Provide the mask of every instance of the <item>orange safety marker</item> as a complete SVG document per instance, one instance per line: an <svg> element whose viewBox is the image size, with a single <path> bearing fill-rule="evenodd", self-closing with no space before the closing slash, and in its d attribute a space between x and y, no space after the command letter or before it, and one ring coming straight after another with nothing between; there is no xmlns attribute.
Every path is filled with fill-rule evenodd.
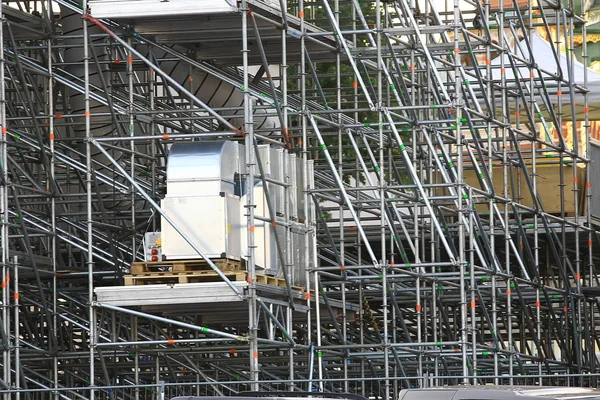
<svg viewBox="0 0 600 400"><path fill-rule="evenodd" d="M255 230L255 226L253 225L252 224L249 228L250 233L251 232L254 232Z"/></svg>
<svg viewBox="0 0 600 400"><path fill-rule="evenodd" d="M55 118L58 119L62 119L63 117L63 115L61 114L56 114Z"/></svg>
<svg viewBox="0 0 600 400"><path fill-rule="evenodd" d="M277 223L276 225L276 221L272 221L271 223L272 227L276 227Z"/></svg>
<svg viewBox="0 0 600 400"><path fill-rule="evenodd" d="M540 301L536 301L535 306L538 308L542 307L541 306L541 302Z"/></svg>
<svg viewBox="0 0 600 400"><path fill-rule="evenodd" d="M471 301L470 304L472 309L475 309L476 307L476 303L475 301Z"/></svg>
<svg viewBox="0 0 600 400"><path fill-rule="evenodd" d="M358 87L358 83L357 81L353 81L352 83L352 87L355 89L359 88Z"/></svg>
<svg viewBox="0 0 600 400"><path fill-rule="evenodd" d="M85 111L84 114L86 118L90 118L90 114L91 115L89 111Z"/></svg>
<svg viewBox="0 0 600 400"><path fill-rule="evenodd" d="M310 293L306 293L304 297L306 301L307 300L310 300L311 296L311 295Z"/></svg>
<svg viewBox="0 0 600 400"><path fill-rule="evenodd" d="M170 339L166 342L170 345L174 345L175 342L174 339Z"/></svg>
<svg viewBox="0 0 600 400"><path fill-rule="evenodd" d="M165 140L167 140L171 137L167 134L163 134L165 135L162 135L162 139Z"/></svg>
<svg viewBox="0 0 600 400"><path fill-rule="evenodd" d="M50 141L54 140L55 136L54 133L50 133L49 136L49 140L52 140Z"/></svg>
<svg viewBox="0 0 600 400"><path fill-rule="evenodd" d="M302 19L303 19L305 14L304 13L303 11L299 11L298 13L298 17Z"/></svg>
<svg viewBox="0 0 600 400"><path fill-rule="evenodd" d="M346 266L342 265L338 268L342 271L345 271L346 270Z"/></svg>
<svg viewBox="0 0 600 400"><path fill-rule="evenodd" d="M506 290L506 295L509 296L511 295L511 290L509 289Z"/></svg>
<svg viewBox="0 0 600 400"><path fill-rule="evenodd" d="M15 292L13 295L13 296L15 300L18 300L20 296L18 292Z"/></svg>
<svg viewBox="0 0 600 400"><path fill-rule="evenodd" d="M4 127L2 129L2 134L6 135L7 133L7 129L8 128Z"/></svg>
<svg viewBox="0 0 600 400"><path fill-rule="evenodd" d="M581 279L581 277L580 273L576 273L575 277L577 278L575 279L579 279L577 280Z"/></svg>
<svg viewBox="0 0 600 400"><path fill-rule="evenodd" d="M259 359L257 358L259 357L257 352L256 351L253 355L254 360L255 359Z"/></svg>
<svg viewBox="0 0 600 400"><path fill-rule="evenodd" d="M422 306L419 304L418 303L415 307L415 309L418 313L419 312L422 310Z"/></svg>

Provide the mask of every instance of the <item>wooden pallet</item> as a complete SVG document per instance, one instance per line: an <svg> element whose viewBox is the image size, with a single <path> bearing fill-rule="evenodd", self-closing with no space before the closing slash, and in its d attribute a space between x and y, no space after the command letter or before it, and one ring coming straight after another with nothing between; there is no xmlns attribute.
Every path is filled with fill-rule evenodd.
<svg viewBox="0 0 600 400"><path fill-rule="evenodd" d="M217 282L221 281L221 277L215 272L211 270L209 271L173 272L150 272L142 274L128 275L124 276L124 282L125 286L158 284L176 284L189 283L212 282ZM247 272L243 271L224 271L223 274L229 279L233 281L245 281L247 278Z"/></svg>
<svg viewBox="0 0 600 400"><path fill-rule="evenodd" d="M191 283L214 282L218 282L222 281L221 277L214 271L211 270L207 271L168 272L150 272L139 274L124 276L124 286L158 284L176 284ZM285 279L261 274L256 274L256 282L273 286L281 287L285 287ZM223 271L223 274L232 281L247 281L248 275L247 271ZM306 289L299 286L292 286L292 290L303 291Z"/></svg>
<svg viewBox="0 0 600 400"><path fill-rule="evenodd" d="M256 274L256 282L273 286L284 287L286 287L285 280L284 278L275 277L273 276L260 274ZM299 286L292 286L293 291L294 290L298 290L303 291L304 288L303 288Z"/></svg>
<svg viewBox="0 0 600 400"><path fill-rule="evenodd" d="M213 271L209 264L204 260L176 260L168 261L146 262L133 262L130 270L132 275L136 275L156 272L173 273L187 272L204 271ZM210 259L221 271L238 271L242 270L242 262L240 261L223 258L224 259Z"/></svg>

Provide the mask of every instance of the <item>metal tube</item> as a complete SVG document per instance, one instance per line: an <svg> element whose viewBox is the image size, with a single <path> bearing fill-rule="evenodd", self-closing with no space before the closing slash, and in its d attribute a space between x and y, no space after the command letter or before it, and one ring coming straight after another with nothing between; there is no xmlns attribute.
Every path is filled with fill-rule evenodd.
<svg viewBox="0 0 600 400"><path fill-rule="evenodd" d="M82 19L83 29L83 50L84 72L84 93L85 115L86 167L86 192L87 228L87 257L88 279L88 309L90 321L89 322L89 383L91 387L95 386L95 355L96 329L94 301L94 283L93 274L94 270L93 245L93 219L92 215L93 211L92 207L92 157L91 148L93 139L90 122L90 94L89 71L88 23L85 17ZM82 9L87 16L87 0L82 0ZM90 388L89 395L90 400L95 400L95 390Z"/></svg>
<svg viewBox="0 0 600 400"><path fill-rule="evenodd" d="M21 388L21 378L20 373L21 369L20 350L20 315L19 317L20 309L19 310L20 305L19 300L20 296L19 287L19 270L17 257L14 257L13 262L13 281L14 289L13 293L14 303L14 315L13 319L15 336L14 340L15 372L15 377L14 384L16 388ZM15 397L18 400L20 399L20 393L17 393Z"/></svg>

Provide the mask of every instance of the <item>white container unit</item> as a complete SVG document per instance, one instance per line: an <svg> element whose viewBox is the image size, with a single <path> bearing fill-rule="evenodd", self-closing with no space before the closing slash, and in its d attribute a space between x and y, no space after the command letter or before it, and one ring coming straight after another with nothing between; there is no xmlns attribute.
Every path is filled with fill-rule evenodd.
<svg viewBox="0 0 600 400"><path fill-rule="evenodd" d="M186 196L168 197L163 200L162 207L167 214L209 258L227 258L237 260L241 260L240 223L239 199L230 193L216 196ZM198 254L186 240L167 222L163 220L162 231L162 238L163 254L169 259L196 259L201 258Z"/></svg>
<svg viewBox="0 0 600 400"><path fill-rule="evenodd" d="M242 256L240 236L241 232L239 197L235 195L236 185L236 178L239 174L240 164L240 147L236 142L224 141L222 142L198 142L175 144L170 149L167 167L167 195L162 201L161 207L180 229L210 258L227 258L239 260ZM167 260L186 259L196 259L201 257L184 238L163 218L162 223L162 253Z"/></svg>
<svg viewBox="0 0 600 400"><path fill-rule="evenodd" d="M245 148L235 141L178 143L171 146L167 167L167 193L161 204L163 210L185 234L196 245L210 258L247 259L248 237L249 228L247 224L246 206L248 193L246 182ZM266 178L288 183L289 202L286 209L285 187L272 183L266 184L276 214L274 218L291 224L290 248L292 265L289 275L295 284L302 284L307 261L306 250L309 240L304 223L305 218L302 201L303 189L300 184L304 173L303 160L280 149L274 149L267 145L258 147ZM276 239L278 235L285 259L288 248L284 228L259 219L271 220L263 181L257 175L253 189L256 219L254 223L255 263L262 273L283 277L282 261L277 250ZM162 254L167 260L188 259L197 259L201 257L184 238L163 218L161 224ZM312 163L307 164L309 187L312 187ZM312 221L313 210L309 208L308 220Z"/></svg>

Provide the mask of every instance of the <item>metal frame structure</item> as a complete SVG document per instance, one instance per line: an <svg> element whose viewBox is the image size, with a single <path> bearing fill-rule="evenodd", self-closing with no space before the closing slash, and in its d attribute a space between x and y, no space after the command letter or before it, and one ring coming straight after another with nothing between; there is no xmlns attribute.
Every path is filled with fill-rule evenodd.
<svg viewBox="0 0 600 400"><path fill-rule="evenodd" d="M207 17L162 16L157 20L99 20L89 13L88 1L1 1L0 113L2 286L0 336L1 366L0 395L4 398L160 399L179 394L229 395L243 391L302 390L354 392L374 398L395 399L402 388L462 384L598 385L598 367L598 239L587 204L592 201L587 144L595 107L587 101L587 80L575 82L573 32L581 29L585 64L585 15L575 15L573 1L472 1L466 10L460 0L319 0L239 1L237 13ZM160 229L160 198L164 192L166 155L171 142L232 139L245 143L248 187L257 179L284 190L288 212L293 171L285 171L281 181L267 177L257 146L268 142L313 163L315 175L300 173L304 216L294 221L289 212L260 219L255 214L255 199L249 194L246 210L248 233L247 280L184 284L171 287L120 286L131 262L140 258L143 233ZM286 288L256 282L254 225L268 223L283 228L285 241L278 244ZM305 271L304 288L291 285L291 222L303 224ZM548 38L557 62L566 48L566 66L547 72L533 56L532 37L537 32ZM215 102L218 90L241 94L242 103ZM203 86L207 78L219 82L212 92Z"/></svg>

